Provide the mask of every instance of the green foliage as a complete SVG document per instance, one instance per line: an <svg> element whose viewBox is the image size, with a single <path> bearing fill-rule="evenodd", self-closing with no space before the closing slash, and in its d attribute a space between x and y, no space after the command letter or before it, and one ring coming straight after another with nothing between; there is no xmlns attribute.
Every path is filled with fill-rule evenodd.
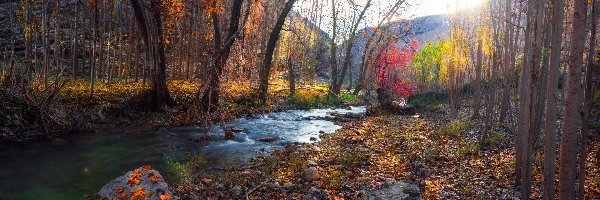
<svg viewBox="0 0 600 200"><path fill-rule="evenodd" d="M447 95L441 93L429 92L428 93L418 94L411 96L408 101L409 104L414 106L418 108L423 108L435 110L439 110L443 108L445 104L449 103L448 102L448 98Z"/></svg>
<svg viewBox="0 0 600 200"><path fill-rule="evenodd" d="M190 156L187 162L183 163L175 161L174 157L172 152L165 154L165 159L167 167L167 173L173 175L178 183L187 185L192 183L192 181L194 178L194 174L204 168L206 161L203 155L194 156Z"/></svg>
<svg viewBox="0 0 600 200"><path fill-rule="evenodd" d="M452 122L439 128L438 132L442 135L449 136L455 138L456 138L461 135L461 132L464 126L464 124L459 122Z"/></svg>
<svg viewBox="0 0 600 200"><path fill-rule="evenodd" d="M236 104L250 107L258 107L260 106L260 102L258 98L258 93L254 92L249 94L244 95L240 95L239 97L235 99L235 102Z"/></svg>
<svg viewBox="0 0 600 200"><path fill-rule="evenodd" d="M458 146L457 153L462 156L466 156L473 155L477 154L478 150L478 147L476 143L471 141L465 140L461 140L458 142Z"/></svg>
<svg viewBox="0 0 600 200"><path fill-rule="evenodd" d="M424 84L432 84L436 85L439 83L441 70L440 71L443 60L443 46L446 41L442 40L438 42L433 44L428 44L419 50L416 54L412 63L416 71L416 79L419 83Z"/></svg>
<svg viewBox="0 0 600 200"><path fill-rule="evenodd" d="M289 164L290 166L289 168L291 171L296 173L301 172L308 167L308 162L306 158L302 156L298 155L292 155L289 160Z"/></svg>
<svg viewBox="0 0 600 200"><path fill-rule="evenodd" d="M325 188L332 189L338 189L342 187L343 183L346 178L344 174L338 169L329 169L323 172L323 177L321 181L321 186Z"/></svg>
<svg viewBox="0 0 600 200"><path fill-rule="evenodd" d="M357 95L353 95L352 93L343 93L340 97L343 101L348 102L354 103L358 101L358 99Z"/></svg>
<svg viewBox="0 0 600 200"><path fill-rule="evenodd" d="M330 96L325 93L314 90L301 90L293 96L289 98L288 103L295 108L300 109L307 109L318 108L329 107L339 105L342 103L342 99L340 98Z"/></svg>

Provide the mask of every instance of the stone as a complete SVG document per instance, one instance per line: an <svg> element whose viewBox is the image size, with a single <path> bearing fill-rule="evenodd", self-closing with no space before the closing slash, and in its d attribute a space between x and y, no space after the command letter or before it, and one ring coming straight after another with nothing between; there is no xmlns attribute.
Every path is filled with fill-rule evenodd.
<svg viewBox="0 0 600 200"><path fill-rule="evenodd" d="M320 175L318 169L315 167L308 167L304 172L302 178L306 181L315 181L319 179L320 179Z"/></svg>
<svg viewBox="0 0 600 200"><path fill-rule="evenodd" d="M274 183L269 184L269 187L275 189L280 189L281 187L281 186L278 182L274 182Z"/></svg>
<svg viewBox="0 0 600 200"><path fill-rule="evenodd" d="M294 186L294 184L287 182L289 183L284 183L283 186L284 189L292 189Z"/></svg>
<svg viewBox="0 0 600 200"><path fill-rule="evenodd" d="M304 194L302 199L309 200L315 200L326 199L326 194L322 191L314 187L311 187L308 192L305 195Z"/></svg>
<svg viewBox="0 0 600 200"><path fill-rule="evenodd" d="M416 185L407 183L399 182L389 187L372 191L366 192L364 200L400 200L404 199L409 200L422 200L423 198L420 191L419 187Z"/></svg>
<svg viewBox="0 0 600 200"><path fill-rule="evenodd" d="M309 166L317 166L318 165L315 161L311 160L308 160L307 162Z"/></svg>
<svg viewBox="0 0 600 200"><path fill-rule="evenodd" d="M259 138L256 140L263 142L273 142L279 139L279 137L275 136L271 137L265 137Z"/></svg>
<svg viewBox="0 0 600 200"><path fill-rule="evenodd" d="M235 196L239 196L242 195L243 192L241 186L237 185L235 186L232 188L231 187L231 191Z"/></svg>
<svg viewBox="0 0 600 200"><path fill-rule="evenodd" d="M233 127L229 129L231 131L235 133L237 133L245 131L247 129L235 127Z"/></svg>
<svg viewBox="0 0 600 200"><path fill-rule="evenodd" d="M319 140L315 137L310 137L309 140L312 141L316 141Z"/></svg>
<svg viewBox="0 0 600 200"><path fill-rule="evenodd" d="M202 178L201 181L206 184L209 184L213 182L213 180L208 178Z"/></svg>
<svg viewBox="0 0 600 200"><path fill-rule="evenodd" d="M312 150L316 152L320 152L321 151L320 147L316 146L312 147Z"/></svg>
<svg viewBox="0 0 600 200"><path fill-rule="evenodd" d="M385 185L389 187L393 186L393 180L389 178L386 178L385 181Z"/></svg>
<svg viewBox="0 0 600 200"><path fill-rule="evenodd" d="M322 130L319 131L320 134L324 134L326 132Z"/></svg>
<svg viewBox="0 0 600 200"><path fill-rule="evenodd" d="M357 179L356 177L356 182L363 183L364 182L368 182L370 179L366 177L358 177Z"/></svg>
<svg viewBox="0 0 600 200"><path fill-rule="evenodd" d="M150 169L149 167L142 167L126 173L126 174L115 179L103 186L97 194L101 199L120 199L121 196L127 195L127 197L131 197L132 193L138 190L143 190L148 200L160 200L161 196L171 196L168 186L164 179L158 171Z"/></svg>

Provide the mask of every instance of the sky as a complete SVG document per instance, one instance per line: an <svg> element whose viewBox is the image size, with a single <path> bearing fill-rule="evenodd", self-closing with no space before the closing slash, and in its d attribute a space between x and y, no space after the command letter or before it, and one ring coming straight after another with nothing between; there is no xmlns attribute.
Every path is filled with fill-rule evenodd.
<svg viewBox="0 0 600 200"><path fill-rule="evenodd" d="M420 17L429 15L446 14L456 11L457 7L461 9L467 9L479 6L486 0L406 0L399 10L400 15L394 16L392 20L404 19ZM322 13L320 20L321 29L325 31L331 35L332 14L331 13L331 0L303 0L296 4L295 10L301 13L310 19L305 13L316 8L320 9L319 13ZM368 0L334 0L341 6L337 6L338 13L338 19L342 19L338 24L338 28L349 27L349 21L356 16ZM397 0L372 0L373 4L368 10L365 18L361 23L360 28L376 26ZM353 9L350 2L354 2L357 6ZM344 30L339 31L344 32Z"/></svg>
<svg viewBox="0 0 600 200"><path fill-rule="evenodd" d="M457 4L461 8L472 8L481 4L486 0L408 0L408 4L413 4L409 10L408 17L417 17L430 15L441 14L447 14L448 12L452 12L456 10ZM379 0L382 1L391 1L389 0Z"/></svg>

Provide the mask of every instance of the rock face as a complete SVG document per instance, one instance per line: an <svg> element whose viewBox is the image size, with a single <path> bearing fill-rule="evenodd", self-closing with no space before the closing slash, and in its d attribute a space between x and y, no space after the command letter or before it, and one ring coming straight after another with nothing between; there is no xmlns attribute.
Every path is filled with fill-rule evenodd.
<svg viewBox="0 0 600 200"><path fill-rule="evenodd" d="M101 188L101 190L96 194L103 199L135 199L135 197L140 197L141 199L156 200L160 200L171 199L171 194L165 181L158 171L152 170L149 166L145 166L128 172L124 175L117 178L109 182Z"/></svg>
<svg viewBox="0 0 600 200"><path fill-rule="evenodd" d="M400 182L393 185L389 187L378 190L368 192L365 196L364 200L422 200L423 198L421 195L420 189L416 185L405 183Z"/></svg>

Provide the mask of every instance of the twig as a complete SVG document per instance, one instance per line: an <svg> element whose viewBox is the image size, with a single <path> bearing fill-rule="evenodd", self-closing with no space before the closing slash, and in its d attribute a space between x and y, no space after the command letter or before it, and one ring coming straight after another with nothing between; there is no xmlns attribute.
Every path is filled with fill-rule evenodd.
<svg viewBox="0 0 600 200"><path fill-rule="evenodd" d="M268 182L270 181L268 180L263 181L261 184L260 184L254 188L247 192L246 193L246 200L249 200L249 195L253 192L260 188Z"/></svg>

